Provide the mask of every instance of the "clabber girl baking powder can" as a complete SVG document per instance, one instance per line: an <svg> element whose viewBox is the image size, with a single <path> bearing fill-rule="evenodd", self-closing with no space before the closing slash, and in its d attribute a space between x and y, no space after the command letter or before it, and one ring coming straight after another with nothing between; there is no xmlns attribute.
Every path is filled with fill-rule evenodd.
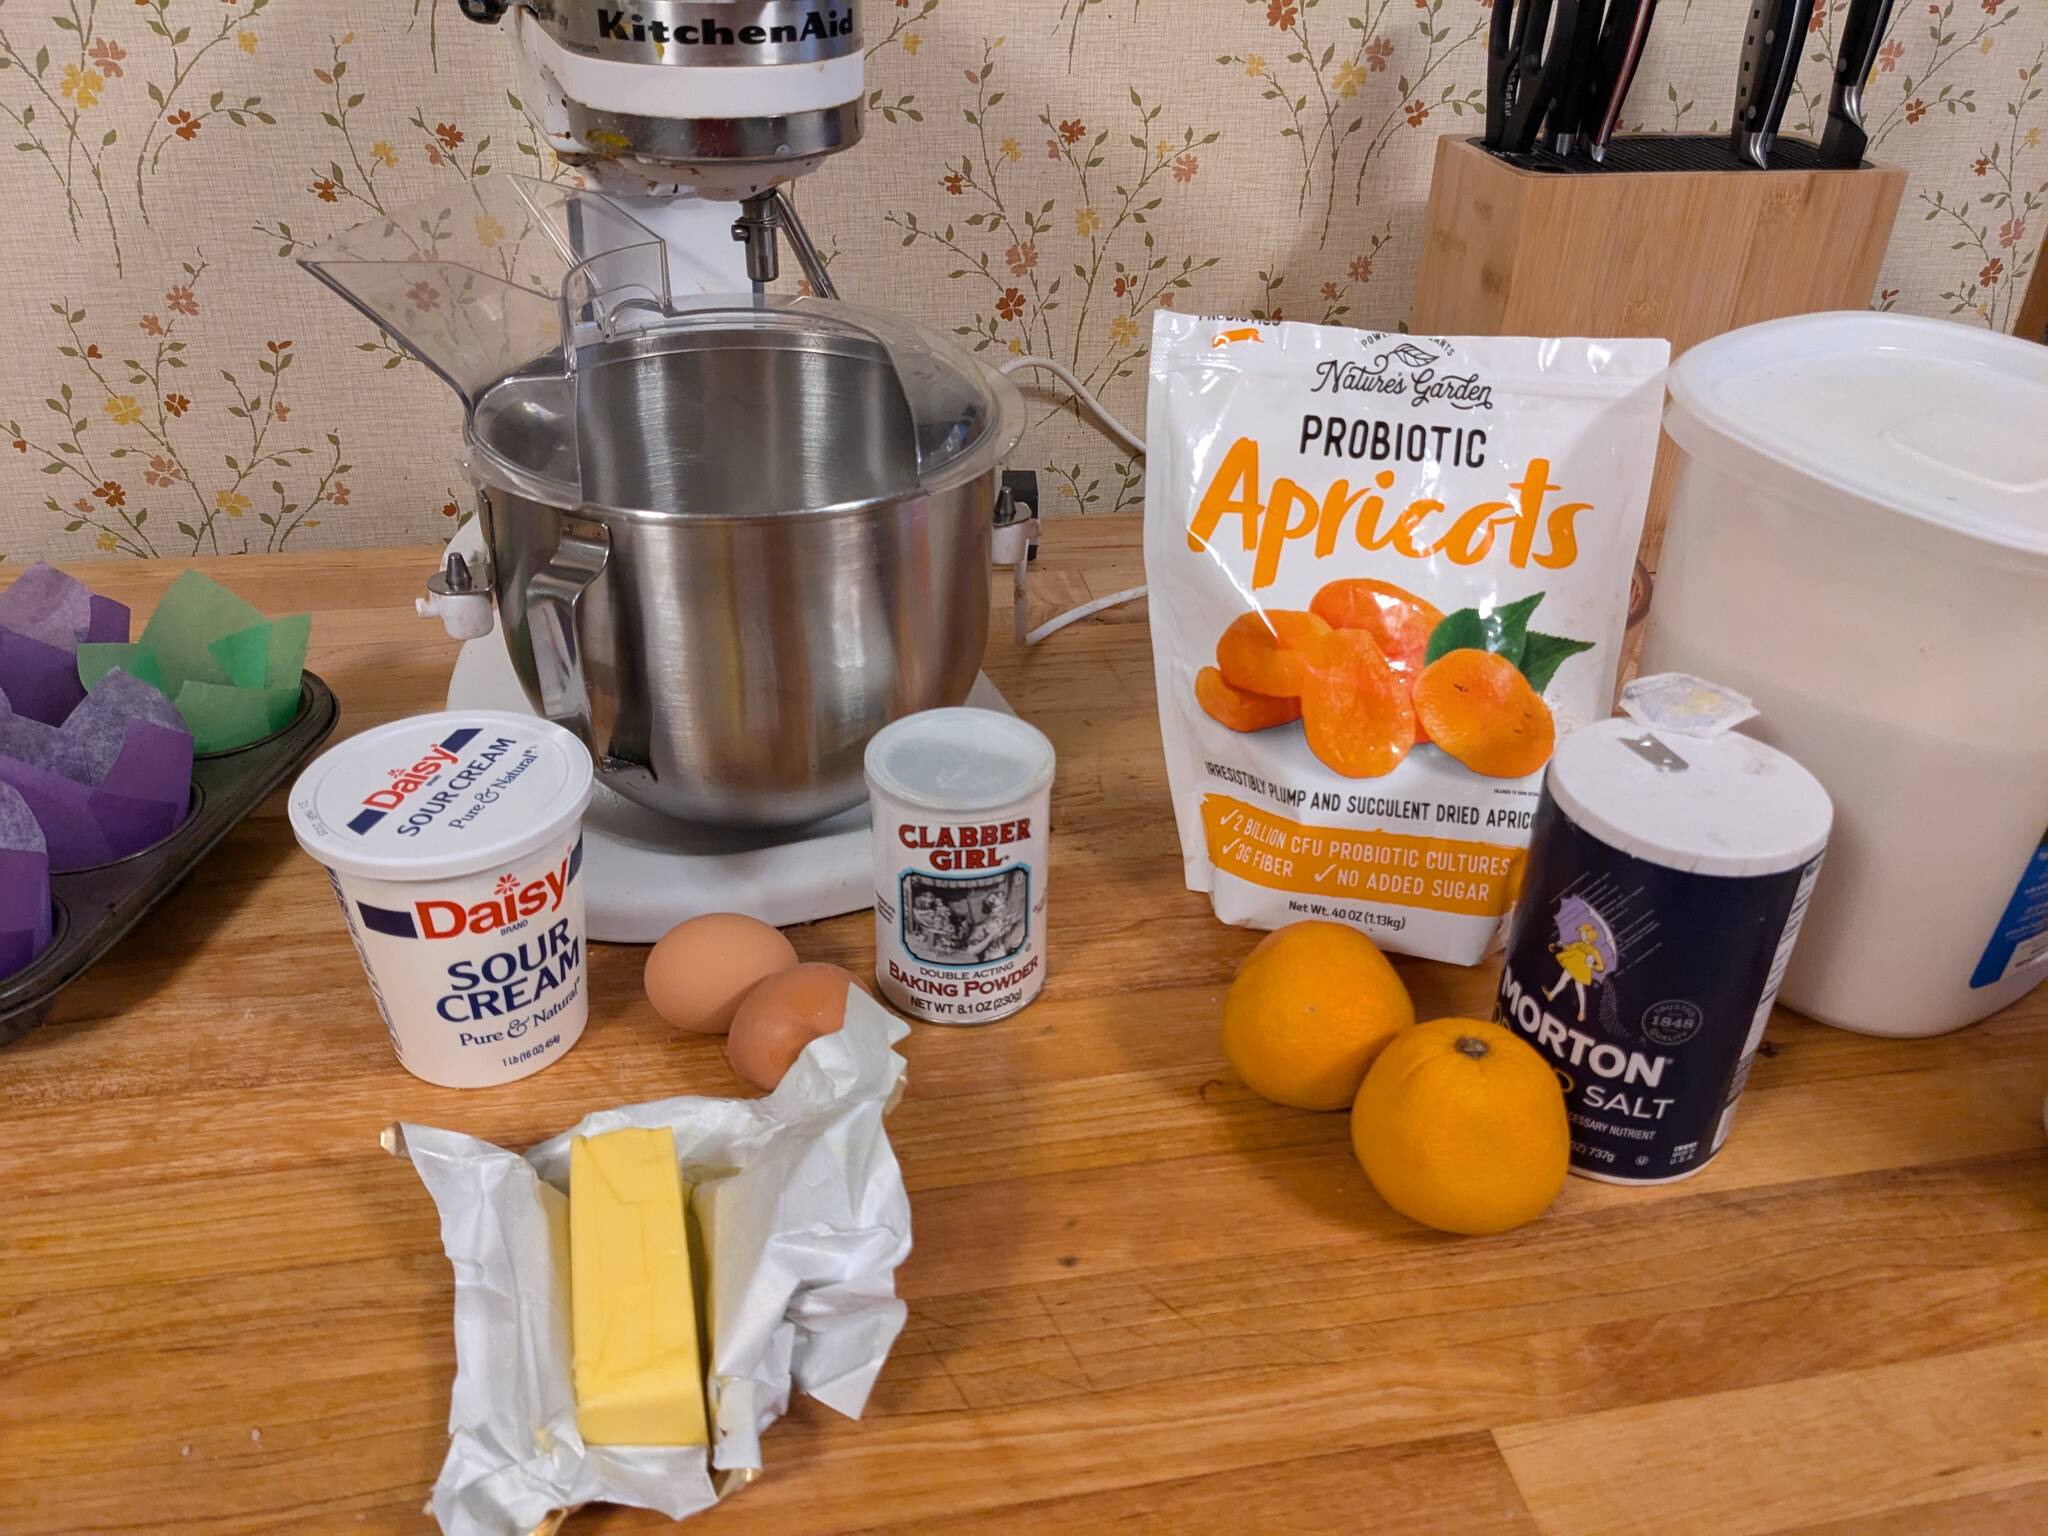
<svg viewBox="0 0 2048 1536"><path fill-rule="evenodd" d="M1725 1141L1794 946L1831 826L1831 804L1820 782L1785 754L1740 733L1693 735L1613 718L1575 731L1561 741L1545 777L1500 984L1497 1014L1549 1059L1564 1089L1571 1128L1572 1171L1611 1182L1647 1184L1683 1179L1706 1165Z"/></svg>
<svg viewBox="0 0 2048 1536"><path fill-rule="evenodd" d="M876 977L885 998L902 1013L933 1023L979 1026L1011 1016L1035 1000L1045 981L1049 799L1056 758L1051 744L1039 730L1007 713L973 708L943 708L912 715L885 728L872 739L864 758L871 801L875 867Z"/></svg>

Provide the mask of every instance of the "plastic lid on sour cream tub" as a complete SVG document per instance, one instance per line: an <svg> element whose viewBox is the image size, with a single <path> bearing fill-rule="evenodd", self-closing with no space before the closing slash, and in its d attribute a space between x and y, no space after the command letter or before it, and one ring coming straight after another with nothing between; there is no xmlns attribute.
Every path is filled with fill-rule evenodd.
<svg viewBox="0 0 2048 1536"><path fill-rule="evenodd" d="M292 791L289 813L294 833L308 853L333 870L380 880L453 878L513 862L555 841L564 827L579 821L592 796L594 776L590 753L570 731L537 717L498 711L453 711L404 719L357 735L326 752L303 773Z"/></svg>

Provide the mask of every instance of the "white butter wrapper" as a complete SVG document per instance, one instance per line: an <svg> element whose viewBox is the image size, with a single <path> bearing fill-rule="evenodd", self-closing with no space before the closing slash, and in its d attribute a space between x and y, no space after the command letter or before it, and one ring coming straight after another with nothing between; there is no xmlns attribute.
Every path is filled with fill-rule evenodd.
<svg viewBox="0 0 2048 1536"><path fill-rule="evenodd" d="M773 1094L753 1100L682 1097L597 1112L521 1156L460 1133L407 1124L397 1128L404 1148L439 1209L443 1245L454 1271L457 1370L450 1403L450 1446L429 1505L446 1536L526 1536L559 1511L598 1501L650 1508L680 1520L750 1481L764 1466L760 1434L786 1410L792 1388L856 1418L908 1314L894 1287L894 1271L911 1250L910 1202L882 1120L902 1092L905 1064L893 1047L910 1029L856 987L841 1031L812 1042ZM567 1195L570 1139L631 1126L672 1128L708 1266L710 1447L586 1447L578 1434L571 1371Z"/></svg>

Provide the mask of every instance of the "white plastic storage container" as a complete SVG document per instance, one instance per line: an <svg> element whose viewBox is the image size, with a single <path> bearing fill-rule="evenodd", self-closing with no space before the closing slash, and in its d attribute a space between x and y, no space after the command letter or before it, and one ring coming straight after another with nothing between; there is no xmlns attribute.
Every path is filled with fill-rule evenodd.
<svg viewBox="0 0 2048 1536"><path fill-rule="evenodd" d="M1792 318L1741 329L1692 348L1672 367L1666 429L1682 453L1646 638L1643 670L1695 672L1752 695L1763 714L1748 730L1788 751L1821 779L1837 810L1830 850L1781 997L1786 1006L1841 1027L1896 1037L1945 1033L1988 1015L2048 978L2048 348L1957 324L1896 315L1841 313Z"/></svg>

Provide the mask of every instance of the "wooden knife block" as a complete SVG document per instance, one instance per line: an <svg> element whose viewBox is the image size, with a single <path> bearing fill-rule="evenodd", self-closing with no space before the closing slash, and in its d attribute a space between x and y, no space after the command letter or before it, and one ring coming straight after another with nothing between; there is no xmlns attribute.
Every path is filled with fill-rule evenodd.
<svg viewBox="0 0 2048 1536"><path fill-rule="evenodd" d="M1785 315L1869 306L1905 185L1904 170L1867 164L1857 169L1608 170L1569 175L1510 164L1471 141L1443 137L1438 145L1410 323L1417 334L1624 337L1662 336L1672 343L1674 357L1698 341L1747 324ZM1677 454L1668 438L1661 446L1641 551L1645 566L1655 569ZM1797 159L1812 159L1809 147L1781 140Z"/></svg>

